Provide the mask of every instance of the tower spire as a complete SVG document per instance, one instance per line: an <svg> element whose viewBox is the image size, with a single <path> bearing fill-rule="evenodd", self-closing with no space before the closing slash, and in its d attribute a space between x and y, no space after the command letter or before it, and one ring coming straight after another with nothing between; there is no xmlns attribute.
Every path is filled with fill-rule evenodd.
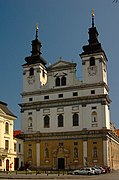
<svg viewBox="0 0 119 180"><path fill-rule="evenodd" d="M94 15L94 10L93 8L91 13L92 15L92 29L94 26L94 19L95 13Z"/></svg>
<svg viewBox="0 0 119 180"><path fill-rule="evenodd" d="M38 23L36 23L36 40L38 37Z"/></svg>

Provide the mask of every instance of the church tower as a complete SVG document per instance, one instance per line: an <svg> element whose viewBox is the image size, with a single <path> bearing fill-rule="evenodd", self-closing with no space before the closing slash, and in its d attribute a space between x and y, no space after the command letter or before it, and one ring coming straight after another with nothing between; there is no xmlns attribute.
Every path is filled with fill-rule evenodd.
<svg viewBox="0 0 119 180"><path fill-rule="evenodd" d="M40 109L35 106L34 107L34 102L38 102L40 100L40 96L39 95L40 91L45 85L47 81L47 73L46 62L41 55L41 47L42 47L41 43L38 38L38 26L36 26L36 33L35 38L32 42L32 47L31 56L26 57L25 59L26 63L22 65L23 69L23 85L22 98L21 109L22 127L22 131L26 132L27 131L36 131L37 126L36 119L36 109L38 110Z"/></svg>
<svg viewBox="0 0 119 180"><path fill-rule="evenodd" d="M83 75L82 73L83 79L83 83L86 84L101 83L105 85L106 88L108 86L107 79L107 73L106 69L107 59L106 55L102 47L100 42L98 40L98 32L95 26L94 21L94 12L92 12L92 26L93 27L89 28L89 41L88 39L89 44L84 46L83 47L83 53L81 54L82 62L82 69ZM107 91L108 93L108 90Z"/></svg>
<svg viewBox="0 0 119 180"><path fill-rule="evenodd" d="M82 84L85 89L87 89L86 93L87 98L86 102L87 106L88 106L84 114L85 116L86 112L90 112L92 121L92 128L90 129L99 128L97 129L104 128L109 129L110 127L110 104L109 91L107 79L107 67L106 69L107 63L107 58L105 53L98 39L98 35L99 35L94 23L94 13L92 10L92 25L90 29L89 27L89 41L88 39L89 44L84 46L83 47L83 51L80 55L80 56L82 60ZM84 117L84 119L89 119L88 117ZM86 120L85 127L88 122Z"/></svg>
<svg viewBox="0 0 119 180"><path fill-rule="evenodd" d="M41 56L41 47L42 47L41 43L38 39L38 25L36 28L36 33L35 40L32 41L32 47L31 56L26 57L25 59L26 63L23 66L23 93L26 92L26 93L35 91L39 90L42 86L44 86L47 80L47 73L46 66L46 62Z"/></svg>

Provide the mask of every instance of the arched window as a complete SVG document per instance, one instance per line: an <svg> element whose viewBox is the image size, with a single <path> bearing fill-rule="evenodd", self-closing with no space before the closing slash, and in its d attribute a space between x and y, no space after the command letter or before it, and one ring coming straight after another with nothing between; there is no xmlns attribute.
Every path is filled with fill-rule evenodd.
<svg viewBox="0 0 119 180"><path fill-rule="evenodd" d="M73 126L79 126L79 115L76 113L74 113L73 116Z"/></svg>
<svg viewBox="0 0 119 180"><path fill-rule="evenodd" d="M30 68L29 72L29 76L33 76L34 74L34 69L32 68Z"/></svg>
<svg viewBox="0 0 119 180"><path fill-rule="evenodd" d="M90 59L90 66L95 66L95 59L96 58L92 57Z"/></svg>
<svg viewBox="0 0 119 180"><path fill-rule="evenodd" d="M61 114L59 115L58 116L58 127L63 127L63 115Z"/></svg>
<svg viewBox="0 0 119 180"><path fill-rule="evenodd" d="M5 140L5 150L8 150L9 148L9 141L7 140Z"/></svg>
<svg viewBox="0 0 119 180"><path fill-rule="evenodd" d="M58 76L55 81L56 86L60 86L60 78Z"/></svg>
<svg viewBox="0 0 119 180"><path fill-rule="evenodd" d="M8 134L9 134L9 123L7 121L5 124L5 133Z"/></svg>
<svg viewBox="0 0 119 180"><path fill-rule="evenodd" d="M63 76L61 79L61 85L64 86L66 85L66 77Z"/></svg>
<svg viewBox="0 0 119 180"><path fill-rule="evenodd" d="M96 123L97 121L97 112L93 111L92 114L92 123Z"/></svg>
<svg viewBox="0 0 119 180"><path fill-rule="evenodd" d="M50 119L48 115L47 114L44 118L44 128L49 128L50 126Z"/></svg>
<svg viewBox="0 0 119 180"><path fill-rule="evenodd" d="M29 117L28 120L28 127L32 127L32 117Z"/></svg>
<svg viewBox="0 0 119 180"><path fill-rule="evenodd" d="M32 149L28 149L28 158L32 158Z"/></svg>
<svg viewBox="0 0 119 180"><path fill-rule="evenodd" d="M98 154L97 147L93 147L93 151L92 154L93 158L97 158L98 156Z"/></svg>
<svg viewBox="0 0 119 180"><path fill-rule="evenodd" d="M74 149L74 158L78 158L78 148L76 146Z"/></svg>

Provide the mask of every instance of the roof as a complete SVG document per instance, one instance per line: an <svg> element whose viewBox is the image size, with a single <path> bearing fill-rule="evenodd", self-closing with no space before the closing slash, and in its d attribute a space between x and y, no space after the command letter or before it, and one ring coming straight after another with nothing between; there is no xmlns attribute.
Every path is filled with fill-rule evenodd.
<svg viewBox="0 0 119 180"><path fill-rule="evenodd" d="M0 102L0 108L5 114L15 117L17 117L8 109L7 104L1 101Z"/></svg>
<svg viewBox="0 0 119 180"><path fill-rule="evenodd" d="M21 130L14 130L13 134L14 136L15 137L20 134L21 134Z"/></svg>

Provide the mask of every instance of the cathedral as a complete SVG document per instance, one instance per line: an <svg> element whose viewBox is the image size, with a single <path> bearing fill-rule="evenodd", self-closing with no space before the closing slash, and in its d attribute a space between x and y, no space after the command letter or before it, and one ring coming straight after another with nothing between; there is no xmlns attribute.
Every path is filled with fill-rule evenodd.
<svg viewBox="0 0 119 180"><path fill-rule="evenodd" d="M110 103L109 90L107 78L107 66L108 60L104 50L98 39L98 35L99 35L94 23L94 15L92 12L92 24L88 31L89 35L88 44L83 46L80 56L82 64L82 79L76 79L76 63L64 60L60 58L57 62L47 67L47 62L42 56L41 49L42 45L38 37L38 26L36 29L36 33L35 38L32 42L32 48L31 55L25 58L25 62L22 66L23 70L23 90L21 94L22 98L22 102L19 104L21 109L22 132L19 137L24 140L24 164L32 168L43 169L50 169L54 170L63 169L63 170L76 169L86 166L107 166L113 169L119 169L119 138L110 120Z"/></svg>

